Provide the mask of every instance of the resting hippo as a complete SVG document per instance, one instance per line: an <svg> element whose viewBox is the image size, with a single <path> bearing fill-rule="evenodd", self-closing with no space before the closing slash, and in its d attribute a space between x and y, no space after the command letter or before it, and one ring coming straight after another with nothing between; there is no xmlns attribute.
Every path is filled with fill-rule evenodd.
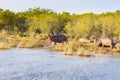
<svg viewBox="0 0 120 80"><path fill-rule="evenodd" d="M120 48L120 41L116 41L114 42L115 48Z"/></svg>
<svg viewBox="0 0 120 80"><path fill-rule="evenodd" d="M48 36L48 40L49 44L50 42L54 42L55 44L58 43L68 42L68 38L64 35L62 34L58 34L56 35L51 35L53 36L49 35Z"/></svg>
<svg viewBox="0 0 120 80"><path fill-rule="evenodd" d="M116 43L115 45L115 49L116 48L120 49L120 43Z"/></svg>
<svg viewBox="0 0 120 80"><path fill-rule="evenodd" d="M80 38L79 41L81 43L90 43L91 41L89 39L85 38Z"/></svg>
<svg viewBox="0 0 120 80"><path fill-rule="evenodd" d="M110 46L108 47L113 48L113 40L109 38L102 38L104 39L99 39L97 43L97 45L98 45L101 46L99 45L104 46Z"/></svg>

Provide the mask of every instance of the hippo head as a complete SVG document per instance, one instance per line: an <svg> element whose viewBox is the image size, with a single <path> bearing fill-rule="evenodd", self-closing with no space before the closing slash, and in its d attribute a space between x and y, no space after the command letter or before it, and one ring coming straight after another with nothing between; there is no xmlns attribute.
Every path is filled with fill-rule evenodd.
<svg viewBox="0 0 120 80"><path fill-rule="evenodd" d="M97 46L102 46L102 42L103 41L99 40L96 42Z"/></svg>

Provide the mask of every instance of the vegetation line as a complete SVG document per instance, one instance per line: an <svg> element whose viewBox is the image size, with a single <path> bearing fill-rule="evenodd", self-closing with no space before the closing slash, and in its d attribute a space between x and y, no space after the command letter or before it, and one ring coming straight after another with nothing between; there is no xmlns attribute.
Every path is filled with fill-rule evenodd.
<svg viewBox="0 0 120 80"><path fill-rule="evenodd" d="M31 8L26 11L22 12L19 12L15 13L9 10L6 10L0 9L0 49L8 49L12 47L27 48L31 48L42 47L45 45L48 35L48 34L53 35L58 34L62 34L66 35L70 44L71 45L66 44L63 46L67 46L66 48L69 52L70 51L78 50L80 54L80 50L84 50L79 47L81 44L78 45L79 38L83 37L86 38L91 39L89 40L94 41L94 39L106 38L110 38L116 41L120 40L120 10L118 10L114 12L108 12L100 14L89 13L81 14L71 14L67 12L58 13L51 11L53 10L47 9L35 8L33 9ZM92 46L88 49L92 48L96 49L96 47ZM59 45L55 45L54 48L55 48ZM74 46L77 46L77 48L74 48ZM73 45L72 47L70 46ZM67 48L68 47L69 47L69 49Z"/></svg>

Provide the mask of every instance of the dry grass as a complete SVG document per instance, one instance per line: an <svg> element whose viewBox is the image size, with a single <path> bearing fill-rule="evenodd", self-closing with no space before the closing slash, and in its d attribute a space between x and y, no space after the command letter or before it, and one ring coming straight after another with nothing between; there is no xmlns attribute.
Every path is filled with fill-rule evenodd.
<svg viewBox="0 0 120 80"><path fill-rule="evenodd" d="M24 37L24 38L19 39L18 48L34 48L43 47L45 42L46 41L35 38L28 37Z"/></svg>
<svg viewBox="0 0 120 80"><path fill-rule="evenodd" d="M84 57L88 57L92 56L89 51L88 51L82 47L81 47L76 51L78 52L76 52L78 56Z"/></svg>
<svg viewBox="0 0 120 80"><path fill-rule="evenodd" d="M0 48L2 49L6 49L15 47L24 48L34 48L43 47L45 42L43 39L43 36L41 37L42 36L38 37L40 36L32 37L21 37L17 35L8 35L5 31L1 31L3 32L0 32Z"/></svg>
<svg viewBox="0 0 120 80"><path fill-rule="evenodd" d="M107 47L99 47L94 44L95 43L86 44L82 44L76 41L69 41L69 43L65 44L61 45L63 44L58 44L53 46L53 50L62 51L66 54L64 55L74 55L76 52L76 55L80 56L84 56L88 57L91 56L90 52L97 53L106 54L111 53L111 51L115 52L115 51L119 52L120 50L120 49L112 49L112 51L109 47L105 48Z"/></svg>
<svg viewBox="0 0 120 80"><path fill-rule="evenodd" d="M120 48L115 48L111 50L114 52L120 52Z"/></svg>
<svg viewBox="0 0 120 80"><path fill-rule="evenodd" d="M43 47L45 43L46 36L44 34L38 35L34 37L22 37L15 35L8 35L5 31L1 31L3 32L0 32L0 49L8 49L13 47L26 48L34 48ZM92 52L100 53L105 54L109 53L111 50L109 48L98 47L93 43L82 44L78 41L76 41L72 40L74 41L70 41L67 43L62 44L60 43L59 45L59 43L53 46L52 49L56 51L62 51L66 54L64 55L74 55L76 52L76 55L81 56L87 56L91 55L89 53L88 51ZM118 48L116 49L115 47L113 50L112 48L112 52L120 52L120 49ZM87 51L85 50L89 50Z"/></svg>
<svg viewBox="0 0 120 80"><path fill-rule="evenodd" d="M8 48L10 48L10 44L6 42L0 42L0 50L10 49Z"/></svg>

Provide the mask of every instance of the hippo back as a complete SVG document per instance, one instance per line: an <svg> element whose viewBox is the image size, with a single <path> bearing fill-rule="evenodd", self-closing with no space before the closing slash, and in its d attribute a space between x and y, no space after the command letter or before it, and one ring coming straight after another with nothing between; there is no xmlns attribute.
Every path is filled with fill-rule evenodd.
<svg viewBox="0 0 120 80"><path fill-rule="evenodd" d="M57 43L61 43L69 41L68 40L66 36L62 34L58 34L56 35L48 36L50 37L50 41Z"/></svg>
<svg viewBox="0 0 120 80"><path fill-rule="evenodd" d="M81 38L80 37L79 42L84 43L90 43L90 40L86 38Z"/></svg>
<svg viewBox="0 0 120 80"><path fill-rule="evenodd" d="M120 42L115 44L115 48L120 48Z"/></svg>
<svg viewBox="0 0 120 80"><path fill-rule="evenodd" d="M114 47L116 48L120 48L120 40L118 41L114 41Z"/></svg>
<svg viewBox="0 0 120 80"><path fill-rule="evenodd" d="M100 39L97 43L99 45L106 46L110 46L111 48L113 44L113 40L109 38L102 38L104 39Z"/></svg>

